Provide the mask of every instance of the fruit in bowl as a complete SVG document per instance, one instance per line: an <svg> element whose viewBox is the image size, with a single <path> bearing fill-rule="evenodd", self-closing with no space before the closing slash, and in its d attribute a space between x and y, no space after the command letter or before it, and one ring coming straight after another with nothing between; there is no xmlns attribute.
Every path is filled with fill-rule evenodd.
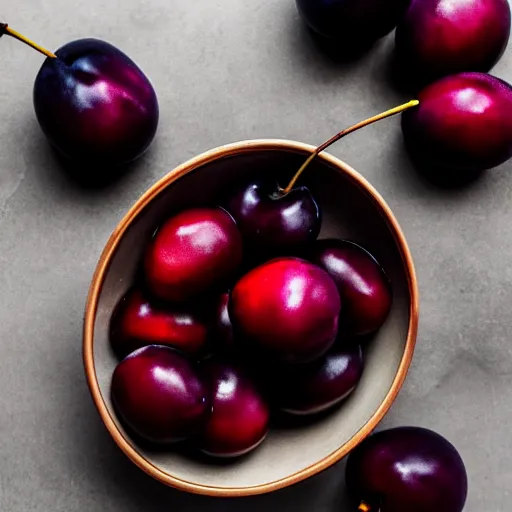
<svg viewBox="0 0 512 512"><path fill-rule="evenodd" d="M172 302L187 302L209 293L222 291L236 275L242 258L242 240L233 218L222 208L198 208L185 210L168 220L157 232L147 251L145 258L145 274L148 286L152 293L161 299Z"/></svg>
<svg viewBox="0 0 512 512"><path fill-rule="evenodd" d="M208 420L202 428L198 437L197 445L200 450L206 454L218 457L234 457L244 455L255 449L266 437L269 426L270 410L264 398L256 386L240 367L232 364L218 361L206 363L205 374L211 390L212 410Z"/></svg>
<svg viewBox="0 0 512 512"><path fill-rule="evenodd" d="M375 259L363 248L348 241L326 240L317 242L311 261L291 256L271 259L250 270L239 278L229 293L216 295L237 273L242 263L242 236L233 218L222 208L190 208L175 214L156 230L145 251L141 278L148 286L149 292L135 286L121 298L111 319L110 337L113 350L122 358L112 377L112 401L123 422L138 435L153 442L166 444L187 439L199 450L211 456L233 457L247 454L262 443L268 431L270 407L258 388L261 375L255 375L250 358L238 356L248 353L279 371L271 382L279 408L293 414L313 414L331 408L352 393L361 378L363 365L361 348L356 345L330 350L340 332L339 322L358 327L357 334L377 331L390 310L391 296L385 275ZM198 358L211 338L214 360L197 365L189 358ZM290 245L303 252L311 245L305 237L300 245ZM193 298L199 303L202 314L194 312ZM229 362L230 356L239 360L235 365ZM246 373L239 364L249 365Z"/></svg>
<svg viewBox="0 0 512 512"><path fill-rule="evenodd" d="M375 332L383 325L390 311L392 299L390 283L383 269L372 255L362 247L350 241L325 239L318 242L314 247L311 254L311 260L326 270L335 282L343 304L342 318L343 332L346 335L364 336Z"/></svg>
<svg viewBox="0 0 512 512"><path fill-rule="evenodd" d="M252 233L261 234L258 224L250 224L242 235L233 217L224 208L186 208L166 221L156 230L145 251L141 279L148 287L149 293L136 286L123 296L113 314L110 331L111 343L117 354L123 356L138 348L119 363L112 378L112 396L116 409L127 424L140 435L155 442L191 438L197 449L211 456L232 457L247 454L262 443L268 430L270 407L258 388L262 375L255 374L253 362L265 361L268 369L279 369L270 382L279 408L293 414L313 414L332 408L354 391L362 375L363 365L361 348L355 345L330 349L341 332L340 321L361 335L380 329L391 307L389 283L382 269L370 253L352 242L337 240L319 240L313 248L310 261L294 256L274 258L264 262L239 277L229 293L218 294L243 268L243 244L250 247ZM182 431L179 412L174 413L178 426L169 424L171 418L160 409L173 410L190 384L206 405L199 415L195 397L185 398L195 406L190 431ZM180 353L197 358L209 338L212 342L214 360L205 362L194 369ZM311 238L297 237L286 247L304 253L311 249ZM293 192L295 182L303 170L303 165L288 186ZM305 206L304 202L295 204L292 214L300 212ZM201 305L202 315L194 314L194 300ZM311 194L317 218L321 215L318 203ZM266 238L268 254L272 252L272 238ZM239 361L234 365L228 361L232 356ZM145 407L157 409L151 415ZM246 373L239 364L249 365Z"/></svg>
<svg viewBox="0 0 512 512"><path fill-rule="evenodd" d="M321 227L320 209L308 188L304 186L294 188L288 192L282 193L278 184L265 181L256 181L242 187L233 194L228 203L227 208L235 220L243 238L246 249L251 253L256 253L260 258L293 254L317 238Z"/></svg>
<svg viewBox="0 0 512 512"><path fill-rule="evenodd" d="M151 442L158 443L170 443L186 439L199 430L208 416L210 405L210 397L207 387L192 364L170 348L152 345L144 347L132 353L119 363L113 374L111 390L113 403L119 415L136 434Z"/></svg>
<svg viewBox="0 0 512 512"><path fill-rule="evenodd" d="M170 346L184 353L191 355L197 355L205 351L208 341L208 325L198 308L186 307L166 304L154 299L149 299L146 292L136 288L128 291L119 302L111 319L110 332L110 339L112 347L117 356L121 359L138 349L149 344Z"/></svg>
<svg viewBox="0 0 512 512"><path fill-rule="evenodd" d="M341 307L341 302L334 282L325 271L314 265L298 258L278 258L265 263L249 272L237 282L231 293L229 307L230 318L240 339L277 360L292 363L304 363L317 359L327 351L334 342L338 331L338 319Z"/></svg>
<svg viewBox="0 0 512 512"><path fill-rule="evenodd" d="M325 240L317 242L310 261L290 256L270 259L239 277L230 292L216 295L238 272L242 264L242 241L246 241L231 215L221 208L190 208L175 214L156 230L144 253L142 279L150 292L135 287L122 297L111 318L110 337L114 351L125 358L117 365L112 378L112 400L121 418L132 430L145 439L166 444L185 439L210 456L233 457L247 454L262 443L268 430L271 407L258 389L261 375L255 375L250 358L239 357L247 352L268 363L268 368L279 368L278 378L270 380L279 408L293 414L313 414L331 408L352 393L361 378L363 365L361 348L356 345L330 350L340 332L339 322L357 327L357 334L377 331L390 311L391 296L385 275L375 259L364 248L347 241ZM198 358L208 339L213 340L214 360L197 365L185 357ZM310 246L311 240L306 237L288 246L304 253ZM201 305L202 314L194 313L193 299ZM229 362L230 356L239 360L235 365ZM239 364L250 365L246 373ZM318 213L320 208L312 197Z"/></svg>
<svg viewBox="0 0 512 512"><path fill-rule="evenodd" d="M271 381L270 393L274 393L274 400L278 408L287 413L300 416L313 415L326 411L343 402L356 388L361 378L363 371L363 359L362 350L359 344L347 347L333 347L325 356L303 367L291 366L277 368Z"/></svg>
<svg viewBox="0 0 512 512"><path fill-rule="evenodd" d="M85 344L86 366L93 396L112 435L129 456L159 480L179 488L216 495L255 494L291 483L287 475L296 474L306 478L305 467L319 471L325 460L338 460L366 435L365 425L376 425L387 407L378 407L401 384L412 353L417 320L415 280L403 236L382 199L355 171L317 150L299 145L277 150L284 143L242 144L213 153L178 171L170 182L165 180L139 203L135 213L115 235L104 256L95 283L86 315ZM376 258L383 252L394 293L402 298L390 312L394 319L378 330L368 353L370 364L363 369L361 348L339 337L339 326L343 319L343 305L338 286L329 272L308 258L315 241L307 237L289 246L293 254L275 258L272 252L255 266L246 265L253 255L246 249L251 231L242 232L224 197L242 183L240 168L247 172L245 190L258 181L270 181L261 169L283 169L274 177L280 183L289 182L279 193L287 195L310 163L315 182L306 185L321 215L327 211L325 229L333 231L332 220L347 214L359 220L356 225L348 223L347 238L370 240L376 225L382 230ZM118 304L129 287L145 291L147 303L168 313L201 306L201 325L205 327L213 358L205 359L169 338L166 349L189 365L206 390L206 410L185 434L171 432L169 438L162 436L161 448L156 456L138 441L142 433L132 436L139 419L133 408L113 399L130 381L111 378L139 353L132 353L120 362L99 341L106 312L115 312L105 303ZM304 431L306 442L298 449L289 442L294 436L271 421L284 410L296 415L310 415L316 432L325 431L325 437ZM188 229L197 209L213 213L223 229ZM144 350L156 350L160 333L147 318ZM165 286L153 286L153 263L160 266L174 279L161 279ZM159 432L169 431L166 415L147 415L153 419L152 428ZM282 368L283 380L262 382L276 366ZM237 458L235 465L207 463L213 457ZM383 372L377 379L387 385L374 388L371 383L377 367ZM191 461L184 456L192 450L207 455ZM262 460L272 461L265 475L257 470ZM296 174L298 153L306 159ZM186 265L173 267L186 254ZM184 438L186 452L175 444ZM241 250L230 250L234 239ZM388 351L387 343L402 345ZM166 217L171 203L174 214ZM219 258L224 266L216 267ZM366 224L367 217L376 221Z"/></svg>

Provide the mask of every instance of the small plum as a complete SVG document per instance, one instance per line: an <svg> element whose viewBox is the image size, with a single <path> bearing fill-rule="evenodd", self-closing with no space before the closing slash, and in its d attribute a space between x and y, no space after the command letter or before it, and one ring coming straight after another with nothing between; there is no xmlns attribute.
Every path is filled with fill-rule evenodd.
<svg viewBox="0 0 512 512"><path fill-rule="evenodd" d="M190 437L199 430L208 417L211 410L208 388L190 362L176 352L167 347L153 345L142 348L134 352L118 364L112 377L111 393L113 404L118 413L130 429L147 441L166 444L183 440Z"/></svg>
<svg viewBox="0 0 512 512"><path fill-rule="evenodd" d="M462 72L475 71L486 72L490 70L502 55L507 45L511 27L511 14L508 0L413 0L407 12L396 29L396 48L398 57L409 74L413 74L416 82L429 83L444 76Z"/></svg>
<svg viewBox="0 0 512 512"><path fill-rule="evenodd" d="M157 97L152 85L138 66L125 54L107 42L95 39L82 39L65 44L56 53L56 58L46 58L35 80L33 95L34 107L39 124L51 144L66 157L81 164L89 164L92 173L93 166L121 165L136 159L148 148L156 132L159 116Z"/></svg>
<svg viewBox="0 0 512 512"><path fill-rule="evenodd" d="M240 279L231 292L229 307L229 314L237 334L250 345L281 361L289 363L305 363L320 357L331 347L335 340L338 328L338 318L341 306L340 298L334 282L324 270L319 267L299 258L277 258L261 265L252 270Z"/></svg>
<svg viewBox="0 0 512 512"><path fill-rule="evenodd" d="M389 314L392 301L391 289L389 281L381 266L371 254L360 246L348 240L325 239L317 242L312 251L311 261L326 270L334 281L338 289L343 305L340 321L344 329L344 334L360 336L371 334L382 326Z"/></svg>
<svg viewBox="0 0 512 512"><path fill-rule="evenodd" d="M402 130L405 141L413 157L421 163L437 167L441 172L445 170L460 173L478 172L498 166L512 156L512 87L502 80L485 73L471 72L448 76L425 87L418 95L419 106L402 113Z"/></svg>
<svg viewBox="0 0 512 512"><path fill-rule="evenodd" d="M276 397L277 405L285 412L296 415L310 415L325 411L340 403L353 392L360 380L363 370L363 358L360 346L356 345L346 348L334 347L322 358L307 365L291 366L281 368L275 372L276 376L271 387L271 394Z"/></svg>
<svg viewBox="0 0 512 512"><path fill-rule="evenodd" d="M462 512L466 500L468 483L464 464L459 454L452 444L439 434L427 429L416 427L399 427L379 432L371 436L361 443L349 456L346 468L346 481L349 491L358 502L364 503L366 511L375 512Z"/></svg>
<svg viewBox="0 0 512 512"><path fill-rule="evenodd" d="M210 362L205 364L205 374L212 391L212 412L208 420L202 429L197 442L200 449L206 454L218 457L233 457L246 454L258 447L267 435L269 422L269 408L262 396L250 379L240 368L226 363Z"/></svg>
<svg viewBox="0 0 512 512"><path fill-rule="evenodd" d="M179 213L167 221L157 232L145 255L145 270L148 287L158 298L173 302L186 302L208 294L212 294L226 288L235 276L242 259L242 239L233 219L223 208L192 208Z"/></svg>
<svg viewBox="0 0 512 512"><path fill-rule="evenodd" d="M321 222L320 209L308 188L304 186L297 187L284 194L280 190L277 183L258 181L243 187L234 194L228 203L227 209L236 221L238 227L242 234L247 254L263 257L274 256L292 255L315 240L320 232Z"/></svg>
<svg viewBox="0 0 512 512"><path fill-rule="evenodd" d="M208 339L208 326L202 314L190 307L177 306L149 299L142 290L134 288L128 291L118 304L111 319L110 330L110 339L112 347L117 356L121 359L137 349L147 345L165 345L192 356L198 354L206 347Z"/></svg>

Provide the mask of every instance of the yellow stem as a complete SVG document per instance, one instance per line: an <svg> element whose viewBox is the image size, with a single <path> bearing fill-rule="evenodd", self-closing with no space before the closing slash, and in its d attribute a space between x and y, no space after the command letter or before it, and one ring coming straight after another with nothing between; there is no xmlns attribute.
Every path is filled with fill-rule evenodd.
<svg viewBox="0 0 512 512"><path fill-rule="evenodd" d="M419 100L412 100L404 104L391 109L356 124L343 130L315 149L313 153L306 160L296 173L286 188L282 190L282 194L285 194L291 191L300 176L306 168L316 156L328 147L345 136L364 127L383 119L402 112L419 104Z"/></svg>
<svg viewBox="0 0 512 512"><path fill-rule="evenodd" d="M16 31L12 29L6 24L2 24L2 33L5 33L18 40L28 45L39 52L46 56L50 58L57 58L57 56L53 53L24 36Z"/></svg>

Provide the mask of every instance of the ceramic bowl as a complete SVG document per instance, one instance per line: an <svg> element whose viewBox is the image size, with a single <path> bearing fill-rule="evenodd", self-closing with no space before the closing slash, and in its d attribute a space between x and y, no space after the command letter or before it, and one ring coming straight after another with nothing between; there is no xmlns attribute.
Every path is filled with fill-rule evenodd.
<svg viewBox="0 0 512 512"><path fill-rule="evenodd" d="M245 496L269 492L289 486L323 471L344 457L371 433L389 409L405 379L413 355L418 323L418 290L412 258L403 234L393 213L380 195L364 178L348 165L325 152L315 159L299 182L310 187L323 212L323 224L320 238L331 237L347 238L361 244L374 254L386 271L392 283L394 299L390 315L384 326L366 346L365 371L358 388L343 405L317 421L294 428L276 428L271 430L265 442L249 456L220 464L186 456L180 451L156 452L137 444L124 430L113 409L109 391L112 374L117 362L108 342L108 327L113 308L132 283L144 249L158 226L172 214L189 207L214 204L234 186L262 176L277 177L282 187L314 148L303 143L281 140L257 140L235 143L209 151L177 167L143 194L118 225L108 241L97 266L91 285L86 308L84 328L84 358L86 377L97 409L110 434L121 449L137 466L162 483L189 492L213 496Z"/></svg>

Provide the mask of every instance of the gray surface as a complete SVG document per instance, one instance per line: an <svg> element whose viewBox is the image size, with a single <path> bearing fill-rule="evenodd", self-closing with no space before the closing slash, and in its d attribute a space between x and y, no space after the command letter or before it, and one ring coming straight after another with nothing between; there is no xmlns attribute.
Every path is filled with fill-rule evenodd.
<svg viewBox="0 0 512 512"><path fill-rule="evenodd" d="M139 62L155 83L161 104L161 124L154 147L119 184L101 192L82 191L65 178L35 122L31 100L31 87L42 58L7 37L0 42L0 510L8 512L140 511L247 510L344 511L341 466L306 483L277 494L240 501L224 502L189 496L165 488L142 474L117 450L100 423L85 386L81 362L81 322L86 293L96 261L111 230L140 193L171 168L199 152L221 144L246 138L279 136L317 144L341 128L405 100L388 79L387 68L393 45L391 37L384 40L360 61L347 65L334 64L317 53L299 24L292 0L263 0L256 2L233 0L130 0L126 1L0 0L0 14L15 27L52 48L77 37L94 36L110 40ZM512 274L511 163L502 166L467 189L444 193L422 181L414 172L402 146L398 118L364 129L331 150L359 170L384 196L401 222L414 256L420 283L422 306L417 352L406 384L384 425L416 424L434 428L454 441L468 464L470 491L466 512L505 511L512 495L511 386ZM510 49L493 72L512 82L512 53Z"/></svg>

